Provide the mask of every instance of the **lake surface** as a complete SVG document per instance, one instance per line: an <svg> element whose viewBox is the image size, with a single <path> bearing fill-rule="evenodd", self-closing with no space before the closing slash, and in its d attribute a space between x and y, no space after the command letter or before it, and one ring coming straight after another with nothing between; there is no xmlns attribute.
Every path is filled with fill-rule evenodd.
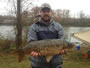
<svg viewBox="0 0 90 68"><path fill-rule="evenodd" d="M76 33L77 32L90 30L90 27L64 27L65 35L66 39L67 37L69 41L74 42L80 42L78 40L70 36L72 33ZM4 38L2 37L10 39L15 39L15 27L13 26L0 26L0 37Z"/></svg>

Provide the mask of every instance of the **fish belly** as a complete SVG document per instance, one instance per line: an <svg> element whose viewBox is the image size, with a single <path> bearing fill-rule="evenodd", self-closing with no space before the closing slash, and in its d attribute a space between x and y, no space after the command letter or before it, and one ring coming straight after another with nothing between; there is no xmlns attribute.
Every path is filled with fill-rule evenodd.
<svg viewBox="0 0 90 68"><path fill-rule="evenodd" d="M46 49L42 50L40 50L40 52L41 56L45 56L48 63L51 59L52 57L53 56L59 54L61 49L55 48L50 48L48 49L44 50Z"/></svg>

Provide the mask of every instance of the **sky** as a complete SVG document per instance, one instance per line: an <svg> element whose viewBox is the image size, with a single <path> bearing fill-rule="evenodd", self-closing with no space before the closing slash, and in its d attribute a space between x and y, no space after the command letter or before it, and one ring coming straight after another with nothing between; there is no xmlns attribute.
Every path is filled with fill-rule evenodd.
<svg viewBox="0 0 90 68"><path fill-rule="evenodd" d="M0 14L4 14L6 12L5 7L6 7L6 3L4 3L0 2Z"/></svg>
<svg viewBox="0 0 90 68"><path fill-rule="evenodd" d="M81 11L83 11L86 15L90 15L90 10L89 3L90 5L90 0L36 0L38 1L34 2L34 4L39 6L44 3L49 3L51 5L52 9L63 9L61 10L65 9L69 9L71 14L74 16L75 15L76 15ZM0 2L0 6L1 4L0 9L0 14L5 14L6 13L6 9L7 3L3 0L4 1Z"/></svg>

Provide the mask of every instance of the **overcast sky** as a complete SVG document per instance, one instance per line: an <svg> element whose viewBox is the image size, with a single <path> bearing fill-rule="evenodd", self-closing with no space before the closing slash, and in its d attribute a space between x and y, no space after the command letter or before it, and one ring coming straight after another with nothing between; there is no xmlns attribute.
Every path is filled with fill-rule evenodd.
<svg viewBox="0 0 90 68"><path fill-rule="evenodd" d="M86 14L90 15L90 6L89 8L90 4L90 0L36 0L38 1L34 2L34 4L39 6L43 3L49 3L51 5L52 9L69 9L71 14L76 15L78 14L76 13L80 13L78 12L82 11ZM1 2L0 3L0 14L2 14L6 13L6 9L7 3L6 4L4 0Z"/></svg>

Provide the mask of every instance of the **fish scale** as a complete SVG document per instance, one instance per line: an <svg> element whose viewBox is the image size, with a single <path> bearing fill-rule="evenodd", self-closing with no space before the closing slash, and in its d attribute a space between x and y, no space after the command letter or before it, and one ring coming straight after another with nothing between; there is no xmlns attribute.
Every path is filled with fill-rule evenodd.
<svg viewBox="0 0 90 68"><path fill-rule="evenodd" d="M55 39L50 39L46 40L34 41L33 41L28 44L23 48L17 51L19 58L19 62L21 62L24 56L25 55L29 54L30 55L32 51L35 51L40 52L41 56L46 56L47 61L50 61L51 58L50 57L51 57L55 55L59 54L60 50L65 49L69 49L69 50L73 48L75 45L70 42L66 41L67 40ZM48 58L48 57L49 57L49 58Z"/></svg>

